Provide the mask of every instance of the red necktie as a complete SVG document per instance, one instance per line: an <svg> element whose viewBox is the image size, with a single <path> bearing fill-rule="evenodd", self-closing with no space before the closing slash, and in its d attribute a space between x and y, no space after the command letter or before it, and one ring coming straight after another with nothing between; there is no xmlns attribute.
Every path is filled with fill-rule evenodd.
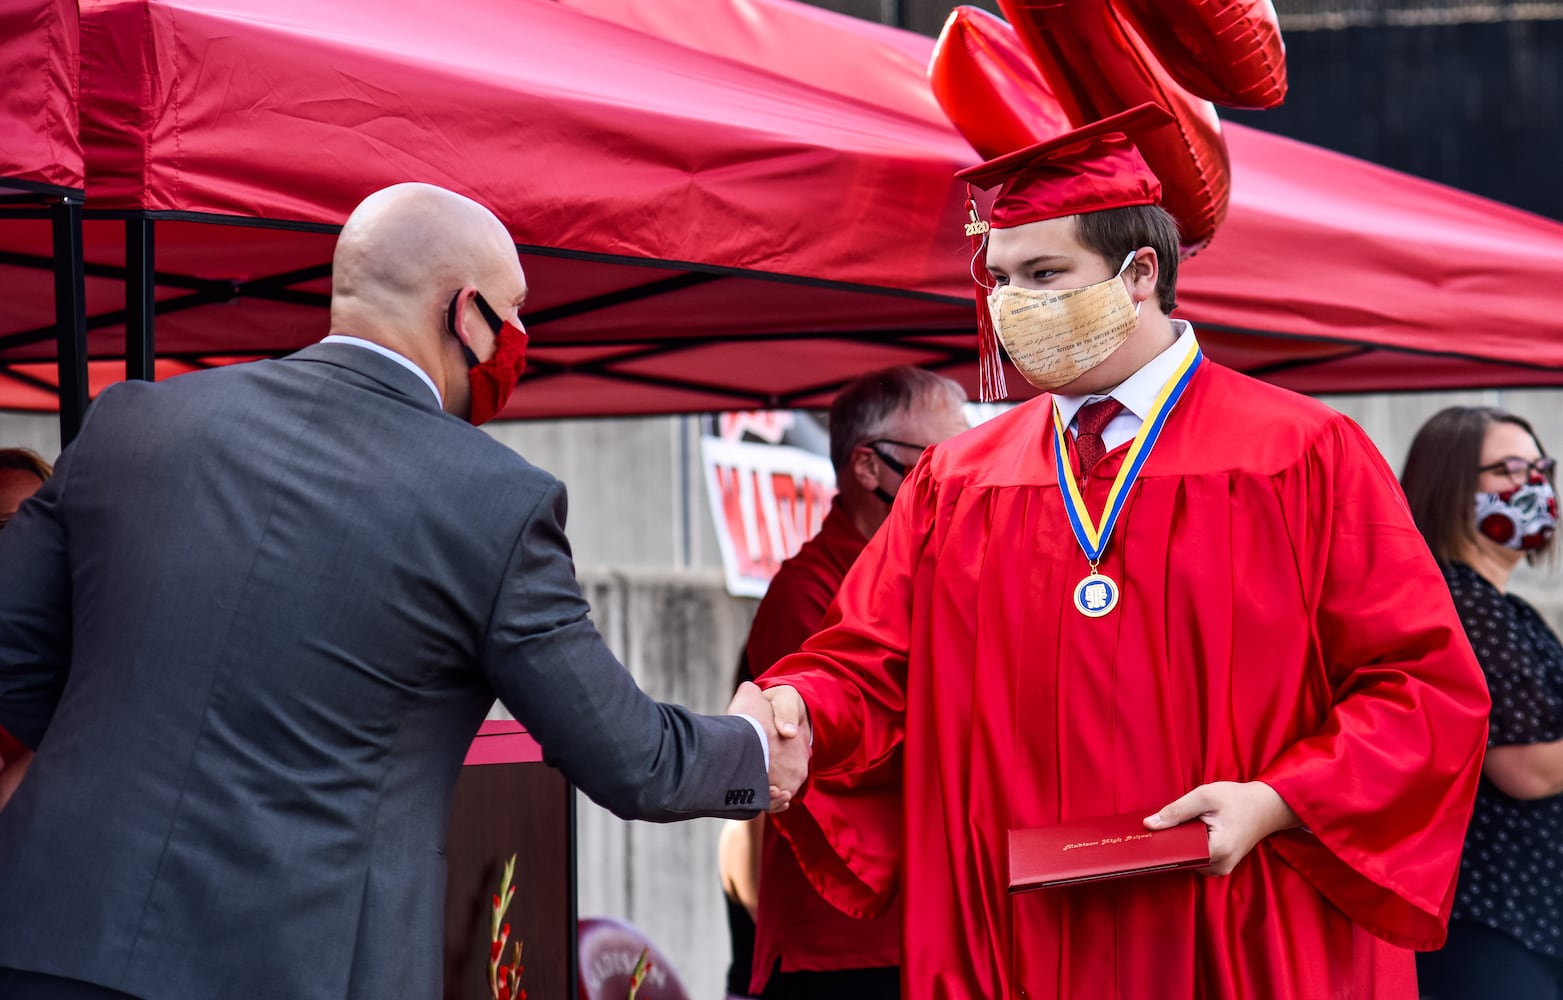
<svg viewBox="0 0 1563 1000"><path fill-rule="evenodd" d="M1076 419L1076 447L1081 479L1087 477L1095 466L1106 455L1106 448L1101 435L1108 425L1125 407L1118 401L1110 397L1083 406L1078 412Z"/></svg>

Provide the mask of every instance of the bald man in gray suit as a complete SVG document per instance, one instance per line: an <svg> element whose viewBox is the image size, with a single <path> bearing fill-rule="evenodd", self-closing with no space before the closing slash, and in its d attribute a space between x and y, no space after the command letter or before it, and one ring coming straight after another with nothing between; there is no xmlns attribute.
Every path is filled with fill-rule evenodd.
<svg viewBox="0 0 1563 1000"><path fill-rule="evenodd" d="M143 1000L430 998L439 996L446 815L467 745L496 697L533 733L550 763L619 816L662 821L784 808L806 771L807 746L792 727L778 733L767 701L750 685L723 717L704 717L645 697L603 644L577 585L564 529L564 487L468 423L498 410L519 372L525 279L506 229L478 204L426 185L401 185L373 195L346 222L334 260L331 337L290 357L106 390L49 481L0 537L0 725L37 751L30 771L0 816L0 994L10 998L134 996Z"/></svg>

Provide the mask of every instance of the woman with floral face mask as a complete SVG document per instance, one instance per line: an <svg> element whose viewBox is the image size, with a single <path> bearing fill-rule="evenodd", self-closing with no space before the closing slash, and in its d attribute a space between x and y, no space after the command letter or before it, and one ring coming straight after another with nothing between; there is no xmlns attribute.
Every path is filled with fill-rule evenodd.
<svg viewBox="0 0 1563 1000"><path fill-rule="evenodd" d="M1535 563L1553 558L1558 509L1553 486L1554 468L1527 421L1497 409L1456 407L1439 412L1420 429L1408 456L1402 482L1418 526L1442 567L1458 612L1488 682L1492 698L1488 753L1464 852L1447 943L1443 950L1417 956L1422 996L1438 998L1555 998L1563 995L1563 711L1563 645L1528 602L1506 592L1510 574L1522 559Z"/></svg>

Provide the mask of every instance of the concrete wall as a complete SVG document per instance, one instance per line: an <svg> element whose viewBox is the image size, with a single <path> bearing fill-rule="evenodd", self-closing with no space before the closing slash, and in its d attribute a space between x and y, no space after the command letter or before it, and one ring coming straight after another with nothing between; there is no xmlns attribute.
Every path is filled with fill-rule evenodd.
<svg viewBox="0 0 1563 1000"><path fill-rule="evenodd" d="M57 457L60 449L57 416L53 414L26 414L0 411L0 447L28 447L52 463Z"/></svg>
<svg viewBox="0 0 1563 1000"><path fill-rule="evenodd" d="M721 562L700 465L698 417L658 417L652 418L500 423L485 428L496 438L561 479L568 487L570 510L568 531L578 566L604 568L720 568Z"/></svg>
<svg viewBox="0 0 1563 1000"><path fill-rule="evenodd" d="M579 911L582 916L615 916L633 923L661 948L693 998L720 998L731 950L717 871L717 840L722 821L702 820L670 825L625 823L580 795L578 803ZM653 696L712 714L726 710L738 653L758 602L727 596L719 571L582 573L583 586L593 606L593 619L640 685Z"/></svg>

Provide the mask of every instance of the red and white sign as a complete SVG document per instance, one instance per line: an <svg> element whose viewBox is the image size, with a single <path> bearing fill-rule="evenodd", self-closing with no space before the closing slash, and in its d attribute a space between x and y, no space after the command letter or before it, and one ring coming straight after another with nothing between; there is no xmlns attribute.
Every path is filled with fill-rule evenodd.
<svg viewBox="0 0 1563 1000"><path fill-rule="evenodd" d="M818 532L836 492L833 469L828 457L798 448L707 437L701 440L705 475L729 592L736 596L761 597L781 563L799 550L802 544Z"/></svg>

